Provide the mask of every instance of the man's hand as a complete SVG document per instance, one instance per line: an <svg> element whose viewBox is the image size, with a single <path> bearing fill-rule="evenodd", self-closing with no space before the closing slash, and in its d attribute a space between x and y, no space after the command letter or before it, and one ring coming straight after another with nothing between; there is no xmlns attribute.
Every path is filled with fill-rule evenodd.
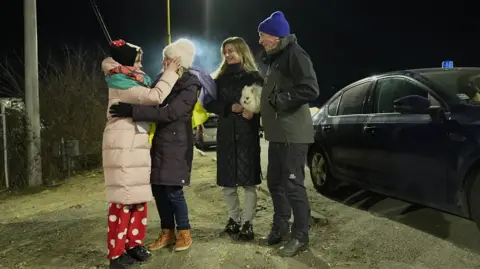
<svg viewBox="0 0 480 269"><path fill-rule="evenodd" d="M247 110L245 110L242 112L242 116L246 119L249 120L253 118L254 114L254 113Z"/></svg>
<svg viewBox="0 0 480 269"><path fill-rule="evenodd" d="M319 88L315 72L309 56L305 51L299 49L297 50L292 50L291 52L288 69L290 70L291 78L293 85L292 87L285 88L281 86L273 89L272 93L269 97L269 102L278 112L291 110L295 110L308 103L316 100L319 94Z"/></svg>
<svg viewBox="0 0 480 269"><path fill-rule="evenodd" d="M112 117L117 118L129 118L133 116L133 105L127 103L123 103L121 101L120 103L111 105L109 111Z"/></svg>
<svg viewBox="0 0 480 269"><path fill-rule="evenodd" d="M244 111L243 105L242 107L240 104L233 104L232 107L232 112L236 113L240 113Z"/></svg>
<svg viewBox="0 0 480 269"><path fill-rule="evenodd" d="M277 110L277 105L278 93L278 89L275 88L270 94L268 97L269 104L276 110Z"/></svg>

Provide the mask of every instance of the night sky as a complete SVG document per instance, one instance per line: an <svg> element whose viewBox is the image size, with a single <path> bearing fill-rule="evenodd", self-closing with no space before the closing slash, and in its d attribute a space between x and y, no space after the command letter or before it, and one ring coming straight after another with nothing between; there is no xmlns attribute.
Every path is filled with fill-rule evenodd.
<svg viewBox="0 0 480 269"><path fill-rule="evenodd" d="M220 60L219 47L222 40L229 36L240 36L247 40L256 55L260 53L257 29L258 23L276 10L282 10L290 22L292 33L296 34L299 42L311 56L321 88L322 99L326 99L334 93L332 87L340 88L363 77L392 70L412 68L439 67L442 60L453 60L456 66L480 66L479 43L479 5L471 1L429 1L311 0L245 0L241 1L227 0L172 0L172 28L173 40L182 37L191 37L198 45L200 55L196 65L212 70ZM161 69L161 52L166 43L166 0L156 0L127 1L121 0L96 0L105 22L113 38L121 38L143 47L146 53L144 60L145 70L153 76ZM89 0L38 0L38 32L40 60L44 62L49 54L57 54L65 46L82 46L93 50L97 46L105 46L106 42ZM2 60L16 54L22 57L23 43L23 0L1 0L0 17L5 32L0 47Z"/></svg>

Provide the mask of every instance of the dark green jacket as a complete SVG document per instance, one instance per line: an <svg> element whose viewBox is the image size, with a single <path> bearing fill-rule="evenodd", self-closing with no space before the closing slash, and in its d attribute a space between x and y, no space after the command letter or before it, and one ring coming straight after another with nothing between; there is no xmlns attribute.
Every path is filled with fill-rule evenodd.
<svg viewBox="0 0 480 269"><path fill-rule="evenodd" d="M298 143L314 143L314 131L309 106L309 102L315 101L319 94L319 89L315 72L312 63L308 54L297 44L295 35L291 35L282 38L277 48L264 54L264 59L268 66L261 97L261 109L262 123L266 140L273 142Z"/></svg>

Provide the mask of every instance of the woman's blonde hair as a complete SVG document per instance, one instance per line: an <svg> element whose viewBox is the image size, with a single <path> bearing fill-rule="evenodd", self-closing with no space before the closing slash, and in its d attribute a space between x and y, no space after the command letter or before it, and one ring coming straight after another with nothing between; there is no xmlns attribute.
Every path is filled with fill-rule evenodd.
<svg viewBox="0 0 480 269"><path fill-rule="evenodd" d="M252 53L250 49L245 40L239 37L229 37L222 42L221 49L222 61L220 65L217 70L213 74L213 79L217 78L222 75L227 68L228 64L225 58L224 53L225 45L229 44L233 45L240 57L240 63L246 72L258 72L258 68L255 61Z"/></svg>

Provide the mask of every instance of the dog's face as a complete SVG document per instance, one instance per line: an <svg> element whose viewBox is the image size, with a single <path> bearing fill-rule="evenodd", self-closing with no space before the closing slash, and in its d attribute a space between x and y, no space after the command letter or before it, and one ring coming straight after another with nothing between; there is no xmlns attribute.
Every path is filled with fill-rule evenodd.
<svg viewBox="0 0 480 269"><path fill-rule="evenodd" d="M242 95L240 100L240 104L247 110L255 113L259 113L260 111L260 99L262 87L258 85L253 85L249 86L245 86L243 90L242 91Z"/></svg>

